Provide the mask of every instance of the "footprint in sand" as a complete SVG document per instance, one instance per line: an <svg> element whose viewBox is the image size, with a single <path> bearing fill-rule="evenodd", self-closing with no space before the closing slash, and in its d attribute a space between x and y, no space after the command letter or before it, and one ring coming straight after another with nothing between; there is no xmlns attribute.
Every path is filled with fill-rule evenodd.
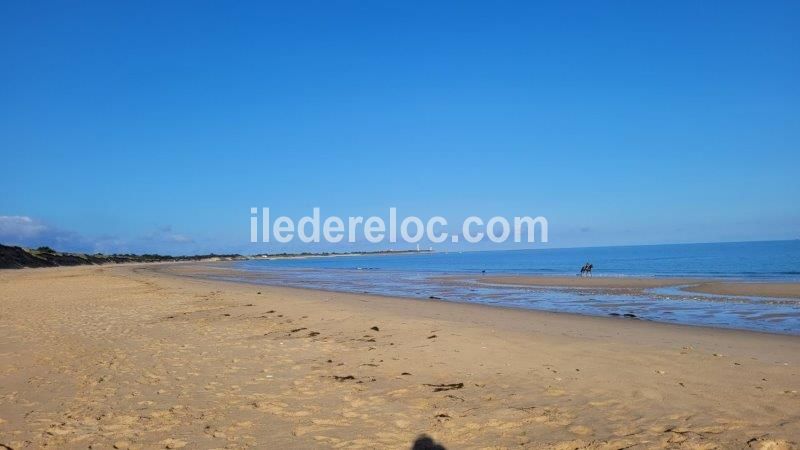
<svg viewBox="0 0 800 450"><path fill-rule="evenodd" d="M170 449L176 449L185 447L188 443L184 441L177 439L172 438L168 438L160 442L160 444L164 445L165 448Z"/></svg>
<svg viewBox="0 0 800 450"><path fill-rule="evenodd" d="M759 439L757 440L751 440L749 443L749 447L755 450L790 450L794 448L792 444L787 441L783 440L763 440Z"/></svg>
<svg viewBox="0 0 800 450"><path fill-rule="evenodd" d="M548 387L545 391L546 395L551 396L557 397L558 396L562 396L566 394L566 391L562 389L554 387Z"/></svg>
<svg viewBox="0 0 800 450"><path fill-rule="evenodd" d="M394 421L394 425L399 428L402 429L408 428L410 426L410 422L407 420L399 419Z"/></svg>
<svg viewBox="0 0 800 450"><path fill-rule="evenodd" d="M584 436L589 435L593 433L592 429L586 426L580 425L576 425L569 428L569 429L572 433Z"/></svg>

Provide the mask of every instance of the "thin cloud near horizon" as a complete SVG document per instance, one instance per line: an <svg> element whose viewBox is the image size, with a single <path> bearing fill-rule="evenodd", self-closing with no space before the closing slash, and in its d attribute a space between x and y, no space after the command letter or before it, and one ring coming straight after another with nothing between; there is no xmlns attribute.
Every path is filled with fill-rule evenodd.
<svg viewBox="0 0 800 450"><path fill-rule="evenodd" d="M167 249L173 251L184 248L197 242L186 234L174 232L172 225L165 225L141 236L130 238L109 235L90 237L74 231L62 229L31 217L18 215L13 216L5 215L0 217L0 244L36 248L42 246L47 246L62 251L85 253L157 253Z"/></svg>

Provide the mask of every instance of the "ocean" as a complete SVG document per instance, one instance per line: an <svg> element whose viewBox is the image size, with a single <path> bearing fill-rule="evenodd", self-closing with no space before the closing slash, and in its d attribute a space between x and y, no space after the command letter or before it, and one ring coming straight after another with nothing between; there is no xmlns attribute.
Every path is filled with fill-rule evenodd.
<svg viewBox="0 0 800 450"><path fill-rule="evenodd" d="M682 291L677 287L650 289L637 295L612 293L596 289L502 286L480 282L482 275L536 275L540 276L575 275L586 261L594 265L594 277L697 277L744 281L800 282L800 240L758 242L660 245L530 250L366 255L241 261L232 266L248 274L245 281L285 286L427 299L433 297L451 301L602 316L629 317L621 320L641 320L742 329L800 335L800 300L699 294Z"/></svg>

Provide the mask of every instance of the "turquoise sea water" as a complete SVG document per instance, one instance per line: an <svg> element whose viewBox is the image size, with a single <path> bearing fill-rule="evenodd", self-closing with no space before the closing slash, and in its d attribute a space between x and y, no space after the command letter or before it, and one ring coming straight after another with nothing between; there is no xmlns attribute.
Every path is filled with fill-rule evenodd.
<svg viewBox="0 0 800 450"><path fill-rule="evenodd" d="M368 293L419 298L435 297L450 301L481 303L501 306L619 317L623 320L644 320L745 329L800 335L800 300L788 299L709 295L688 293L676 288L653 289L638 295L615 294L593 289L499 286L481 282L485 270L486 274L575 275L586 261L592 262L595 277L698 277L763 282L800 281L800 240L788 241L612 247L593 248L355 256L240 261L233 266L249 275L245 278L249 282L349 292Z"/></svg>

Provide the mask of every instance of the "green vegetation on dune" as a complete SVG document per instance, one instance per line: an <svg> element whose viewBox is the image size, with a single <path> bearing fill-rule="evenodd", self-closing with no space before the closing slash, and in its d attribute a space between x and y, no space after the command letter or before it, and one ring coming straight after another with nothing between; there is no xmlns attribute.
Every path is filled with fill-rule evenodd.
<svg viewBox="0 0 800 450"><path fill-rule="evenodd" d="M0 244L0 269L30 268L68 266L120 263L151 262L184 261L221 260L245 259L239 254L219 255L214 254L186 256L175 256L152 254L137 255L133 254L116 254L108 255L100 254L66 253L58 252L49 247L39 247L35 249L30 249L14 246L8 246Z"/></svg>

